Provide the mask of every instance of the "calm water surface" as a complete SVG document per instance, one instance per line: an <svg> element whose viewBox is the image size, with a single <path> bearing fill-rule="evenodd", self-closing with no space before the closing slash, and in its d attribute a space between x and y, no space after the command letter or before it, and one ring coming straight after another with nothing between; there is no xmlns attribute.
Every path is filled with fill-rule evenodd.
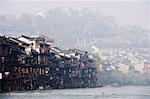
<svg viewBox="0 0 150 99"><path fill-rule="evenodd" d="M47 91L43 90L38 91L22 92L14 92L10 93L0 94L0 99L150 99L150 86L124 86L122 87L108 87L96 88L78 89L73 89L55 90L51 90Z"/></svg>

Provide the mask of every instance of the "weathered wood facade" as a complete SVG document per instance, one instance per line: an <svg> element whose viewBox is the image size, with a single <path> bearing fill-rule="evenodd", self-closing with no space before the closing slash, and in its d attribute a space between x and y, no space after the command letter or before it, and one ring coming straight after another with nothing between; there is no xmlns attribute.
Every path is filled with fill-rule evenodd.
<svg viewBox="0 0 150 99"><path fill-rule="evenodd" d="M75 56L80 55L81 58L79 59L76 57L68 57L61 55L53 50L52 46L44 42L44 39L40 38L39 38L35 40L40 40L39 42L37 41L39 45L39 52L31 48L31 52L27 55L25 51L25 46L19 44L24 42L17 41L4 37L0 37L0 70L1 68L0 73L2 73L1 86L2 86L1 90L4 91L8 91L27 90L48 89L54 89L75 88L96 87L97 87L97 75L96 77L97 70L95 66L94 61L88 57L88 53L86 52L82 53L74 51L77 55ZM27 43L26 46L30 46Z"/></svg>

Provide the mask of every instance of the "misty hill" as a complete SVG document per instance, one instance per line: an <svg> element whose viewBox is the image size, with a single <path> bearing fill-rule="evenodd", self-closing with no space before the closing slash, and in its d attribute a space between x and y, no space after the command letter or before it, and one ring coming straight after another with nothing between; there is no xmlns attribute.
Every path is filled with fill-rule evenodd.
<svg viewBox="0 0 150 99"><path fill-rule="evenodd" d="M48 10L44 12L40 12L35 14L25 14L18 18L12 15L0 15L0 35L13 36L18 36L22 34L30 36L39 35L45 35L54 39L56 44L63 48L84 48L89 49L93 45L94 45L100 48L103 47L105 48L110 47L137 47L150 48L150 31L142 28L138 26L125 26L123 27L116 24L114 18L110 17L106 17L95 13L88 9L84 9L81 11L74 9L70 9L66 11L60 8L56 8L54 9Z"/></svg>

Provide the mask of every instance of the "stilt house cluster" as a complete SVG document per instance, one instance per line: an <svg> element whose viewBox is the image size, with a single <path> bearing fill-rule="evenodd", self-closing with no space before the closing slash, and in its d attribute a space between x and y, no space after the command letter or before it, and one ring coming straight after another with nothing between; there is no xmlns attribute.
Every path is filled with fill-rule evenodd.
<svg viewBox="0 0 150 99"><path fill-rule="evenodd" d="M50 39L44 36L32 37L22 35L19 37L15 38L11 37L7 38L4 36L0 36L0 82L1 86L0 88L1 92L11 91L28 90L49 89L55 89L76 88L82 88L89 87L93 88L98 86L97 71L94 60L90 58L88 52L75 49L71 50L62 50L57 47L53 46L53 40Z"/></svg>

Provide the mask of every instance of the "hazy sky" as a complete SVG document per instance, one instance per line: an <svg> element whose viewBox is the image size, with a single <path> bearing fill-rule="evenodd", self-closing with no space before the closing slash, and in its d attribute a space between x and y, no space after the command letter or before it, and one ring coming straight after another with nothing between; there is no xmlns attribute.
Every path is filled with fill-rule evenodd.
<svg viewBox="0 0 150 99"><path fill-rule="evenodd" d="M113 16L116 20L117 23L121 25L140 25L145 28L149 28L150 30L150 4L149 0L101 0L97 1L87 0L78 1L72 0L68 1L60 0L62 1L54 0L56 1L50 0L51 1L43 0L17 0L0 0L0 14L15 14L13 15L19 16L23 13L35 13L43 11L50 9L52 9L56 7L60 7L65 9L70 8L74 8L78 9L87 8L91 9L96 12L102 15L107 16Z"/></svg>

